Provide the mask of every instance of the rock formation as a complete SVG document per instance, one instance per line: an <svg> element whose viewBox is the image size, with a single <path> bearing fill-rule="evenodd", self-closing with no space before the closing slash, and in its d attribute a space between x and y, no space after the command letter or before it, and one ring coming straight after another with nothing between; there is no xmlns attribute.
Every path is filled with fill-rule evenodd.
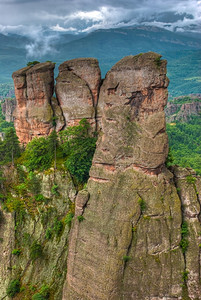
<svg viewBox="0 0 201 300"><path fill-rule="evenodd" d="M2 110L3 115L5 116L5 120L8 122L12 122L14 121L13 114L14 111L16 106L16 99L8 98L6 98L4 102L1 104Z"/></svg>
<svg viewBox="0 0 201 300"><path fill-rule="evenodd" d="M67 61L60 65L59 70L59 74L57 78L56 91L57 98L53 97L54 89L54 64L50 62L42 63L27 67L13 73L13 77L17 104L14 114L14 121L17 134L21 143L27 144L33 137L46 136L55 128L57 132L61 130L66 126L77 125L82 118L86 118L92 126L93 130L96 130L96 109L101 81L101 75L97 59L91 58L84 58Z"/></svg>
<svg viewBox="0 0 201 300"><path fill-rule="evenodd" d="M99 137L88 184L88 192L81 192L77 195L75 216L82 215L84 219L82 223L76 218L71 232L68 259L67 280L64 287L63 300L87 299L129 299L141 300L146 299L158 300L167 299L182 299L182 295L189 293L191 299L199 298L200 291L199 274L200 265L198 237L197 232L199 225L198 216L200 212L200 200L193 204L194 218L192 229L192 247L196 248L194 255L197 262L196 267L192 263L192 256L182 253L181 245L181 226L184 220L181 208L181 200L174 182L174 176L164 166L168 150L164 110L167 99L166 61L161 61L159 55L152 53L142 55L126 57L116 64L107 74L100 91L99 108L98 116L102 116L101 124L102 133ZM194 196L189 194L189 200L185 200L185 196L181 198L189 203ZM189 281L183 276L189 273Z"/></svg>
<svg viewBox="0 0 201 300"><path fill-rule="evenodd" d="M167 122L169 123L177 121L183 122L187 122L192 116L199 116L201 112L201 97L199 96L196 97L196 99L194 99L195 97L190 98L188 96L189 100L184 103L177 103L177 97L176 99L172 101L167 103L167 106L165 110L166 118ZM176 100L176 104L175 102Z"/></svg>
<svg viewBox="0 0 201 300"><path fill-rule="evenodd" d="M19 202L23 197L19 200L18 196L14 187L18 179L19 173L5 169L10 182L12 193L18 203L18 212L8 213L0 207L0 243L1 247L0 260L0 299L8 299L6 291L8 284L12 279L21 278L21 284L24 288L18 299L32 299L32 295L36 293L37 288L39 289L42 285L51 286L51 291L52 299L62 299L62 289L66 273L66 266L69 225L63 221L70 210L70 206L74 201L76 191L68 171L55 171L51 169L46 173L41 173L37 174L38 182L38 187L40 187L40 193L44 196L45 202L34 203L33 198L29 196L21 208ZM41 246L41 253L37 259L31 259L31 248L34 242ZM58 187L59 195L54 195L51 190L55 183ZM20 255L15 255L12 253L15 248L21 251Z"/></svg>
<svg viewBox="0 0 201 300"><path fill-rule="evenodd" d="M34 220L27 216L19 225L20 230L15 232L15 239L20 245L24 243L22 235L27 233L42 244L47 256L39 259L34 265L30 263L28 247L23 248L23 254L18 261L14 261L15 268L9 274L0 269L3 280L8 281L7 276L20 275L21 281L25 287L44 282L49 284L52 290L51 299L79 300L149 300L201 300L201 285L200 280L201 266L201 178L190 169L183 169L176 166L169 170L164 166L168 153L168 140L166 132L164 108L167 102L167 92L168 80L166 76L166 62L156 53L149 52L135 56L128 56L119 61L107 74L105 80L101 82L98 62L93 59L78 59L65 62L60 66L56 87L56 99L52 98L53 90L53 64L47 63L25 68L13 74L15 84L17 104L15 115L16 130L21 142L27 142L34 136L46 135L53 129L52 118L56 117L58 131L67 126L76 124L83 117L87 118L95 130L97 122L100 132L87 186L77 194L69 175L51 172L36 175L41 178L42 192L51 202L40 206ZM45 237L49 226L53 226L54 208L58 213L59 219L63 221L64 215L73 210L75 205L75 214L69 236L69 227L64 229L59 238L49 242ZM61 185L59 194L54 197L51 193L51 187L55 183ZM2 227L6 233L12 228L14 215ZM10 253L8 250L1 259L8 266ZM13 247L13 239L10 245L4 241L3 247ZM5 287L0 283L3 290L0 296L5 297ZM66 281L64 267L67 258L67 270ZM16 195L14 189L10 195Z"/></svg>
<svg viewBox="0 0 201 300"><path fill-rule="evenodd" d="M47 62L45 63L38 64L32 67L27 67L13 73L13 77L15 88L15 93L16 97L17 105L14 116L15 120L14 121L16 132L19 138L20 142L27 144L34 136L48 135L53 128L52 120L54 115L51 105L51 98L53 94L54 90L54 75L53 71L55 66L54 63Z"/></svg>
<svg viewBox="0 0 201 300"><path fill-rule="evenodd" d="M67 126L77 125L82 118L86 118L95 129L96 125L96 119L95 121L96 108L101 80L101 76L99 67L97 59L87 58L81 58L64 62L59 68L59 74L57 78L56 91L57 98L62 109L66 122Z"/></svg>

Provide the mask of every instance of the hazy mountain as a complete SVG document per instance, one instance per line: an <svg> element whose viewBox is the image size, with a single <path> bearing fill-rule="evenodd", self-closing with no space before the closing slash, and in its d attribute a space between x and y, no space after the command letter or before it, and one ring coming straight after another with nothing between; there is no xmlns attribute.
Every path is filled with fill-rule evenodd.
<svg viewBox="0 0 201 300"><path fill-rule="evenodd" d="M25 66L28 61L37 60L42 61L51 60L57 63L57 67L63 61L79 57L94 57L98 58L102 72L102 77L110 69L112 65L124 56L137 54L142 52L153 51L162 54L164 58L168 59L168 75L171 81L169 91L175 95L194 93L200 93L200 88L201 72L199 66L201 66L201 43L198 33L193 35L169 31L162 28L141 25L141 26L110 29L103 29L92 32L84 36L65 33L58 34L47 31L44 38L42 37L31 38L20 35L4 35L0 34L0 82L8 82L12 80L11 77L12 72Z"/></svg>

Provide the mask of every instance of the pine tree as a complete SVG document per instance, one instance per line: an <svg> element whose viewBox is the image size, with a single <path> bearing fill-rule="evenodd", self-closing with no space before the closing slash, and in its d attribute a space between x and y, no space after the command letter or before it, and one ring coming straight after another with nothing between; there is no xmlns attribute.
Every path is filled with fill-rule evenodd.
<svg viewBox="0 0 201 300"><path fill-rule="evenodd" d="M19 141L14 128L10 127L6 132L5 134L4 145L5 153L4 162L12 162L12 165L14 165L14 158L16 158L20 156L20 148Z"/></svg>

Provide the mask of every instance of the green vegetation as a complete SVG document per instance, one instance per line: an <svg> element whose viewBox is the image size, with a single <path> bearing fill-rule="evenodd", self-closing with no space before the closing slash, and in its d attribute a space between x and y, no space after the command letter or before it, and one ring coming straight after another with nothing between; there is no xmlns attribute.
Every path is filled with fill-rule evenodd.
<svg viewBox="0 0 201 300"><path fill-rule="evenodd" d="M13 255L19 256L21 253L21 249L14 249L12 252Z"/></svg>
<svg viewBox="0 0 201 300"><path fill-rule="evenodd" d="M54 165L54 169L62 165L69 171L71 175L74 179L76 184L80 184L82 185L88 180L89 174L89 170L91 166L92 160L96 145L97 137L90 135L90 125L85 118L79 122L79 126L74 126L70 127L63 131L58 136L54 130L49 137L34 138L27 146L25 151L20 158L19 163L25 165L28 171L43 171L48 169ZM51 191L53 195L57 196L59 195L58 188L58 184L53 184ZM61 165L57 165L59 160L60 164Z"/></svg>
<svg viewBox="0 0 201 300"><path fill-rule="evenodd" d="M160 67L162 62L161 59L161 57L157 57L155 60L155 62L158 68L159 67Z"/></svg>
<svg viewBox="0 0 201 300"><path fill-rule="evenodd" d="M15 130L13 127L11 127L6 130L4 141L0 140L0 163L2 164L9 163L11 162L13 166L14 164L14 160L20 156L21 152L19 141L16 135Z"/></svg>
<svg viewBox="0 0 201 300"><path fill-rule="evenodd" d="M2 108L0 103L0 132L6 132L7 129L14 126L15 125L11 122L9 122L5 121L5 117L2 112Z"/></svg>
<svg viewBox="0 0 201 300"><path fill-rule="evenodd" d="M79 216L77 216L78 221L81 222L85 220L85 218L81 215Z"/></svg>
<svg viewBox="0 0 201 300"><path fill-rule="evenodd" d="M31 63L31 61L27 63L27 66L33 66L40 63L39 61L32 61Z"/></svg>
<svg viewBox="0 0 201 300"><path fill-rule="evenodd" d="M90 132L90 125L86 119L82 119L78 126L74 126L70 127L66 130L61 132L60 135L61 147L63 155L66 159L65 162L65 166L69 171L74 178L76 182L82 184L86 183L89 177L89 171L92 163L92 159L95 151L96 143L97 138L90 135L89 130Z"/></svg>
<svg viewBox="0 0 201 300"><path fill-rule="evenodd" d="M182 224L181 230L181 234L182 240L181 238L180 246L182 250L182 251L184 254L187 250L189 243L188 239L187 238L189 233L188 226L187 222L185 220Z"/></svg>
<svg viewBox="0 0 201 300"><path fill-rule="evenodd" d="M196 102L201 102L201 100L199 98L188 96L182 96L172 99L169 100L170 103L179 104L191 103Z"/></svg>
<svg viewBox="0 0 201 300"><path fill-rule="evenodd" d="M185 282L188 280L188 276L189 272L185 270L182 274L182 281Z"/></svg>
<svg viewBox="0 0 201 300"><path fill-rule="evenodd" d="M196 174L201 174L201 117L192 117L188 123L184 123L178 122L170 124L167 124L167 131L169 138L169 142L171 149L172 155L174 159L174 164L177 164L183 167L190 167L194 169L198 173Z"/></svg>
<svg viewBox="0 0 201 300"><path fill-rule="evenodd" d="M30 257L32 261L34 261L38 258L43 256L43 249L41 244L36 241L34 241L31 246L30 249Z"/></svg>
<svg viewBox="0 0 201 300"><path fill-rule="evenodd" d="M131 258L130 256L123 256L123 260L124 262L128 262Z"/></svg>
<svg viewBox="0 0 201 300"><path fill-rule="evenodd" d="M144 212L146 208L146 204L144 200L141 198L139 198L138 202L140 206L141 212Z"/></svg>
<svg viewBox="0 0 201 300"><path fill-rule="evenodd" d="M23 162L29 171L39 170L40 171L50 168L53 157L51 152L49 150L49 142L48 138L42 137L38 138L34 138L27 146L24 155L24 160Z"/></svg>
<svg viewBox="0 0 201 300"><path fill-rule="evenodd" d="M53 231L54 231L57 237L59 237L61 234L63 230L64 226L63 222L58 220L58 218L55 218L54 221L53 227Z"/></svg>
<svg viewBox="0 0 201 300"><path fill-rule="evenodd" d="M196 180L196 178L191 175L188 175L186 178L187 183L191 184L195 184Z"/></svg>
<svg viewBox="0 0 201 300"><path fill-rule="evenodd" d="M58 188L59 188L57 184L54 184L51 189L51 193L56 196L59 196L59 193Z"/></svg>
<svg viewBox="0 0 201 300"><path fill-rule="evenodd" d="M44 300L49 299L50 294L50 290L48 286L44 285L43 285L40 290L40 292L35 294L32 296L32 300Z"/></svg>
<svg viewBox="0 0 201 300"><path fill-rule="evenodd" d="M66 216L64 221L65 223L66 224L67 224L70 229L72 221L72 220L74 216L74 215L75 214L70 211Z"/></svg>
<svg viewBox="0 0 201 300"><path fill-rule="evenodd" d="M20 281L17 279L13 280L9 283L9 284L6 291L7 291L7 295L12 298L18 293L20 292Z"/></svg>

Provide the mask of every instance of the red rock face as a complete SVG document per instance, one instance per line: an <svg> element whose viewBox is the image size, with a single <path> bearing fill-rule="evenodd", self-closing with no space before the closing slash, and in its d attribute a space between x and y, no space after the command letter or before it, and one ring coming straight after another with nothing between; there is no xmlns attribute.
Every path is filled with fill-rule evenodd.
<svg viewBox="0 0 201 300"><path fill-rule="evenodd" d="M182 121L187 122L192 115L197 116L200 114L201 110L201 99L200 102L192 102L181 104L169 103L168 103L166 108L165 111L167 119L167 122Z"/></svg>
<svg viewBox="0 0 201 300"><path fill-rule="evenodd" d="M21 143L26 144L34 137L45 136L49 134L53 128L52 121L53 115L53 111L51 105L51 98L53 94L54 88L54 70L55 64L48 62L44 63L38 64L32 67L27 67L13 73L12 77L13 77L15 88L15 92L17 104L14 114L14 121L16 132Z"/></svg>
<svg viewBox="0 0 201 300"><path fill-rule="evenodd" d="M95 116L95 111L98 99L99 89L101 81L101 76L99 66L97 60L92 58L81 58L64 62L59 68L59 74L57 78L56 90L56 94L65 118L67 126L77 125L82 118L86 118L95 130L96 125Z"/></svg>

